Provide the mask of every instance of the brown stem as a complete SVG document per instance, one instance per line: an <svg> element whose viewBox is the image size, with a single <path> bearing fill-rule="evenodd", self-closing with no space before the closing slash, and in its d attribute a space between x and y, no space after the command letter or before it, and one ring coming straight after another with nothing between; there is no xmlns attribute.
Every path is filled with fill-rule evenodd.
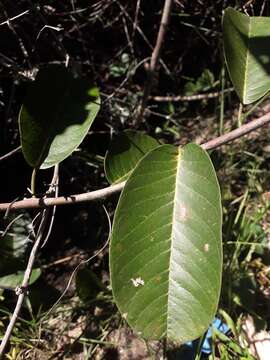
<svg viewBox="0 0 270 360"><path fill-rule="evenodd" d="M65 205L99 200L101 199L117 193L123 189L125 182L124 182L98 190L86 193L64 196L53 198L35 198L25 199L20 201L16 201L9 203L4 203L0 204L0 211L12 210L14 209L37 208L41 208L48 207L56 205ZM267 114L244 125L239 128L232 131L228 133L211 140L201 145L205 150L211 150L217 148L241 137L270 123L270 113Z"/></svg>
<svg viewBox="0 0 270 360"><path fill-rule="evenodd" d="M160 57L162 46L163 46L166 33L173 4L173 0L165 0L161 21L157 38L155 46L153 50L149 67L148 72L147 78L145 84L143 96L138 112L137 119L136 117L137 123L141 121L144 114L152 87L154 76L158 62Z"/></svg>
<svg viewBox="0 0 270 360"><path fill-rule="evenodd" d="M249 133L270 123L270 113L267 113L261 117L250 122L226 134L220 136L209 141L204 144L200 145L206 150L209 150L217 148L241 137Z"/></svg>
<svg viewBox="0 0 270 360"><path fill-rule="evenodd" d="M157 102L172 102L191 101L195 101L207 99L210 99L218 97L221 95L221 91L215 91L217 92L206 93L191 95L185 95L165 96L155 96L151 97L151 99ZM232 92L233 90L233 88L227 88L229 89L224 89L224 93Z"/></svg>

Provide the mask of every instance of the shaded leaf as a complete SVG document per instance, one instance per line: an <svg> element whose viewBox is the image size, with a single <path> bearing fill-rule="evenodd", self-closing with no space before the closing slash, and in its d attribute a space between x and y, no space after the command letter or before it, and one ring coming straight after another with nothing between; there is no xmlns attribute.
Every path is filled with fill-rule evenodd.
<svg viewBox="0 0 270 360"><path fill-rule="evenodd" d="M270 87L270 50L269 46L270 36L270 17L250 17L231 8L226 8L223 18L223 32L225 59L230 76L235 89L241 101L245 104L251 103L259 99L269 91Z"/></svg>
<svg viewBox="0 0 270 360"><path fill-rule="evenodd" d="M18 271L18 272L1 277L0 278L0 286L5 287L15 288L16 286L20 286L23 280L24 275L24 271ZM33 270L29 281L29 285L33 284L40 276L41 274L41 270L38 268L34 269Z"/></svg>
<svg viewBox="0 0 270 360"><path fill-rule="evenodd" d="M88 80L77 77L66 68L59 66L51 66L39 71L36 79L30 87L20 112L19 120L20 134L23 153L26 160L30 166L37 168L49 168L60 162L70 155L80 144L86 135L100 108L100 102L98 89L90 84Z"/></svg>
<svg viewBox="0 0 270 360"><path fill-rule="evenodd" d="M126 180L140 159L151 150L159 146L160 145L157 140L143 133L130 130L126 130L118 135L113 139L107 152L105 158L104 166L107 179L111 184L120 182Z"/></svg>
<svg viewBox="0 0 270 360"><path fill-rule="evenodd" d="M141 160L129 178L118 203L113 226L110 250L110 266L112 287L115 300L123 316L134 329L145 338L158 339L165 337L178 343L182 343L196 338L203 334L213 319L216 311L220 292L222 264L221 220L221 204L219 187L213 166L207 153L194 143L178 149L170 145L163 145L153 150Z"/></svg>
<svg viewBox="0 0 270 360"><path fill-rule="evenodd" d="M196 81L189 81L185 84L184 89L184 94L187 95L193 95L200 92L206 91L214 87L215 85L215 81L213 73L208 69L205 69L200 76Z"/></svg>
<svg viewBox="0 0 270 360"><path fill-rule="evenodd" d="M30 216L27 212L23 212L15 221L15 213L10 215L9 219L5 219L5 227L9 226L8 230L5 236L1 239L0 244L0 249L7 255L10 257L22 258L25 253L29 244L29 235L31 231L31 224L32 220ZM15 222L11 223L13 219Z"/></svg>
<svg viewBox="0 0 270 360"><path fill-rule="evenodd" d="M78 295L82 301L86 302L96 297L97 293L101 291L99 290L104 290L103 285L98 278L94 272L90 269L86 268L82 268L77 272L76 277L76 290L78 294Z"/></svg>

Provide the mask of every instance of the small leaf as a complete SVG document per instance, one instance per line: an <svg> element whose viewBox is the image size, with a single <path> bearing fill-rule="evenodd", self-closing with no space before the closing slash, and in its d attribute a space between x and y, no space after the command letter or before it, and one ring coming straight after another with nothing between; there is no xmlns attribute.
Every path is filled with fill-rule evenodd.
<svg viewBox="0 0 270 360"><path fill-rule="evenodd" d="M219 187L213 166L207 153L194 143L178 149L170 145L163 145L153 150L141 160L129 178L119 200L114 220L110 250L110 262L111 280L114 298L123 316L134 329L145 338L158 339L165 337L177 343L182 343L199 337L204 333L213 319L216 311L220 293L222 264L221 217L221 204Z"/></svg>
<svg viewBox="0 0 270 360"><path fill-rule="evenodd" d="M157 140L143 133L130 130L126 130L114 138L110 145L109 149L106 154L104 165L107 179L111 184L120 182L126 180L140 159L151 150L159 146L160 145Z"/></svg>
<svg viewBox="0 0 270 360"><path fill-rule="evenodd" d="M76 290L78 295L83 302L87 302L96 297L97 293L104 289L103 285L100 281L96 275L92 270L85 267L79 270L76 275Z"/></svg>
<svg viewBox="0 0 270 360"><path fill-rule="evenodd" d="M9 227L5 235L0 242L0 250L6 254L9 258L13 257L18 258L22 258L27 250L30 241L29 239L29 235L31 231L31 224L32 220L30 216L27 212L23 212L11 225L11 221L15 219L15 215L11 213L9 217L5 221L5 227Z"/></svg>
<svg viewBox="0 0 270 360"><path fill-rule="evenodd" d="M225 11L223 18L223 32L225 59L230 76L235 89L241 101L245 104L251 103L259 99L269 91L270 87L270 49L269 45L270 37L270 17L250 17L229 7Z"/></svg>
<svg viewBox="0 0 270 360"><path fill-rule="evenodd" d="M30 87L20 112L19 120L20 134L23 153L26 160L30 166L37 168L49 168L62 161L72 153L80 144L86 135L100 108L100 102L98 89L90 85L88 80L74 76L68 69L60 66L51 66L39 71L36 79Z"/></svg>
<svg viewBox="0 0 270 360"><path fill-rule="evenodd" d="M24 271L18 271L18 272L1 277L0 278L0 287L6 287L15 288L16 286L20 286L23 280L24 275ZM33 284L40 276L41 274L41 270L38 268L34 269L33 270L29 281L29 285Z"/></svg>

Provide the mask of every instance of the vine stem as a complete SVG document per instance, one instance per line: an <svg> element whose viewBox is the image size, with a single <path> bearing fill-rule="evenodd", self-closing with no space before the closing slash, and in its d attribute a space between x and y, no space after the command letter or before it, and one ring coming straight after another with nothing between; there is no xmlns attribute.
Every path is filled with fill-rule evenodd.
<svg viewBox="0 0 270 360"><path fill-rule="evenodd" d="M98 190L84 193L58 197L52 198L30 198L19 201L15 201L8 203L0 203L0 211L8 211L17 209L36 208L44 208L52 206L73 204L77 203L94 201L102 199L117 193L123 189L125 182L121 182L121 183L114 185ZM212 150L229 143L245 135L270 123L270 112L257 119L253 120L230 132L213 139L201 145L202 148L206 150Z"/></svg>
<svg viewBox="0 0 270 360"><path fill-rule="evenodd" d="M12 334L13 329L15 325L22 307L25 296L27 294L29 282L36 257L38 251L42 243L50 211L50 209L46 207L41 213L41 218L34 244L31 251L26 268L21 286L17 287L15 290L15 292L18 297L16 305L7 328L1 342L0 347L0 359L2 358L5 352L6 347L10 338ZM56 193L56 188L58 188L58 177L59 167L60 166L56 165L54 171L52 181L47 195L51 195L52 193Z"/></svg>
<svg viewBox="0 0 270 360"><path fill-rule="evenodd" d="M1 156L0 159L0 161L6 160L7 159L13 155L19 152L20 150L21 152L21 146L18 146L18 147L12 150L6 154Z"/></svg>
<svg viewBox="0 0 270 360"><path fill-rule="evenodd" d="M27 290L34 263L36 256L38 250L42 240L43 236L44 229L45 227L49 209L45 209L43 212L41 221L39 229L36 240L32 249L30 255L27 266L24 276L22 284L19 288L18 286L15 291L18 296L17 302L8 326L6 330L5 334L1 342L0 349L0 359L4 355L5 349L10 338L14 327L19 315Z"/></svg>

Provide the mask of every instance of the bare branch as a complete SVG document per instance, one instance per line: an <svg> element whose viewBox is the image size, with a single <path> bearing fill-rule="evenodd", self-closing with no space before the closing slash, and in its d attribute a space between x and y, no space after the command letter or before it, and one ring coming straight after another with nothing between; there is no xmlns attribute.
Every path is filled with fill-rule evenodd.
<svg viewBox="0 0 270 360"><path fill-rule="evenodd" d="M30 10L27 10L13 17L8 19L5 21L1 23L0 22L0 26L4 25L5 24L9 25L10 22L16 19L17 19L22 16L29 13Z"/></svg>
<svg viewBox="0 0 270 360"><path fill-rule="evenodd" d="M209 99L218 97L221 95L221 91L215 91L217 92L206 93L191 95L186 95L166 96L155 96L151 97L151 99L157 102L171 102L190 101L196 101L205 99ZM229 89L224 89L224 93L232 92L235 89L231 88L227 88Z"/></svg>
<svg viewBox="0 0 270 360"><path fill-rule="evenodd" d="M21 150L21 146L18 146L18 147L12 150L6 154L0 157L0 162L7 159L8 158L15 154Z"/></svg>
<svg viewBox="0 0 270 360"><path fill-rule="evenodd" d="M15 202L11 203L6 203L0 204L0 211L8 210L30 208L43 208L52 206L57 205L63 205L79 203L84 202L95 201L100 199L105 198L122 190L124 186L124 182L114 185L113 185L106 188L87 193L77 194L75 195L63 196L55 198L30 198Z"/></svg>
<svg viewBox="0 0 270 360"><path fill-rule="evenodd" d="M270 113L267 113L261 117L250 122L228 133L213 139L201 145L205 150L211 150L217 148L221 146L229 143L232 141L242 137L243 136L270 123Z"/></svg>
<svg viewBox="0 0 270 360"><path fill-rule="evenodd" d="M98 190L86 193L64 196L53 198L33 198L25 199L20 201L16 201L9 203L0 203L0 211L30 208L41 208L60 205L65 205L78 203L85 202L96 201L110 196L119 192L123 189L125 182L121 182L121 183L114 185ZM217 148L241 137L270 123L270 113L268 113L263 116L248 123L228 133L216 138L209 141L201 145L205 150L211 150Z"/></svg>
<svg viewBox="0 0 270 360"><path fill-rule="evenodd" d="M154 76L156 69L160 56L161 51L164 41L169 21L173 3L173 0L165 0L163 10L162 17L156 42L155 46L152 53L147 79L145 85L142 101L139 107L138 114L135 121L140 122L144 114L152 87Z"/></svg>

